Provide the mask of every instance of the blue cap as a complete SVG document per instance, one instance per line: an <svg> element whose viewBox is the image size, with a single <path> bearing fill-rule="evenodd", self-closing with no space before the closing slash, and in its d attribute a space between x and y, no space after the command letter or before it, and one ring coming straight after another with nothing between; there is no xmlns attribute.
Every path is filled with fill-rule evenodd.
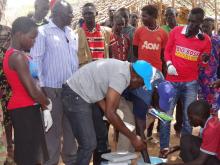
<svg viewBox="0 0 220 165"><path fill-rule="evenodd" d="M158 86L159 101L159 105L160 109L166 112L170 110L170 107L171 103L175 96L175 89L172 84L168 81L163 81L165 82L161 82Z"/></svg>
<svg viewBox="0 0 220 165"><path fill-rule="evenodd" d="M153 73L153 70L152 65L147 62L143 60L137 60L136 62L132 64L132 66L135 72L142 78L147 89L148 90L152 90L151 81Z"/></svg>

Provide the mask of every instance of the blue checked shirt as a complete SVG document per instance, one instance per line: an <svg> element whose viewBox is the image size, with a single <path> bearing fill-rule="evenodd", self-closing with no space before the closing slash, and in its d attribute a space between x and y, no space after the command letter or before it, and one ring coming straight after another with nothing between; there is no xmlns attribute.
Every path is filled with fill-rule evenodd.
<svg viewBox="0 0 220 165"><path fill-rule="evenodd" d="M32 48L30 53L34 61L37 65L38 71L38 75L41 87L61 88L63 83L65 83L68 78L77 70L79 65L77 53L78 51L78 38L77 34L73 32L71 28L66 26L64 31L59 28L50 20L48 24L39 27L38 31L38 35L35 42L34 46Z"/></svg>

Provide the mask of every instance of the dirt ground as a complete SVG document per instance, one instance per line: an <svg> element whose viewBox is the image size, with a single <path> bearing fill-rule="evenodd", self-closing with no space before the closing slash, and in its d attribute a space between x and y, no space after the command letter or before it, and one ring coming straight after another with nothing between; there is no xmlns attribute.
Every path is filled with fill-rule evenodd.
<svg viewBox="0 0 220 165"><path fill-rule="evenodd" d="M148 149L150 156L158 156L159 152L159 143L154 143L150 141L148 143ZM171 135L171 146L178 145L179 145L179 137L176 136L173 127L173 123L174 125L175 121L172 122ZM182 162L180 158L179 157L179 152L176 152L168 156L168 162L177 163L178 163ZM110 127L109 134L109 141L111 149L114 151L115 149L116 144L115 143L113 140L113 138L114 136L112 127ZM153 132L153 137L157 139L159 142L159 137L157 133L156 132L156 124L155 124ZM6 154L7 153L1 153L0 156L0 165L3 164L3 159L5 158ZM199 129L200 128L194 128L193 133L194 135L198 135ZM138 160L133 160L132 163L132 165L136 165L137 164L136 161ZM59 165L64 165L61 160ZM139 159L140 157L140 153L137 153L138 157ZM91 165L93 165L92 161L90 164Z"/></svg>
<svg viewBox="0 0 220 165"><path fill-rule="evenodd" d="M152 156L158 156L159 152L159 143L154 143L149 141L148 143L148 147L149 155ZM180 158L178 157L179 153L180 152L176 152L172 154L168 157L168 162L177 163L178 163L182 162ZM171 146L178 145L179 143L179 139L174 133L173 127L172 125L171 138ZM109 135L110 133L109 137L110 145L112 150L114 151L115 149L115 143L113 141L113 130L110 126ZM157 139L159 142L159 137L157 133L156 134L156 129L154 129L153 137ZM132 163L132 165L136 165L137 160L133 160ZM141 153L137 153L138 157L138 159L139 159L141 155L139 154ZM58 165L65 165L62 162ZM92 161L90 164L91 165L93 165Z"/></svg>
<svg viewBox="0 0 220 165"><path fill-rule="evenodd" d="M159 154L159 135L156 131L156 125L155 123L153 133L153 137L158 140L158 143L155 143L151 141L148 141L148 151L150 156L158 156ZM178 163L182 162L180 158L177 156L179 156L179 152L176 152L168 156L168 162L177 163ZM173 122L172 124L171 137L171 146L179 145L179 137L176 136L174 132L173 126ZM138 163L136 163L137 161L141 156L141 154L139 153L137 153L138 156L137 160L135 160L132 161L132 165L136 165ZM110 139L110 145L114 150L114 144L112 144L113 142L111 138ZM113 137L112 131L113 130L110 130L110 135L111 133ZM92 163L89 164L92 165Z"/></svg>
<svg viewBox="0 0 220 165"><path fill-rule="evenodd" d="M158 143L154 143L150 141L148 141L148 151L150 156L158 156L159 154L159 135L156 130L156 128L157 124L154 124L153 137L158 140ZM171 139L170 137L171 146L174 146L179 145L180 138L177 136L176 135L173 126L175 122L175 121L172 122L171 131ZM171 154L168 157L168 162L173 163L181 163L182 161L180 157L179 156L179 151L178 151ZM114 152L115 147L115 143L113 141L113 130L110 126L109 135L109 141L111 148ZM137 163L137 161L141 156L141 154L139 153L137 153L138 157L137 160L135 160L132 161L132 165L136 165ZM196 135L198 135L199 131L199 128L194 128L193 130L193 134ZM90 163L90 165L94 164L92 163Z"/></svg>

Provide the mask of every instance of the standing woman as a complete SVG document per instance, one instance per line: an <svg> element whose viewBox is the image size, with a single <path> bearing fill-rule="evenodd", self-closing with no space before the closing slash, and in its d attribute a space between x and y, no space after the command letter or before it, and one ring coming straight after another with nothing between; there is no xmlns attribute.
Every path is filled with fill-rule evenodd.
<svg viewBox="0 0 220 165"><path fill-rule="evenodd" d="M30 18L26 17L19 17L13 22L12 27L12 43L10 48L6 52L3 62L3 69L6 76L8 82L11 87L12 91L12 95L10 99L7 107L9 111L14 129L14 141L15 143L14 158L17 165L40 165L44 161L48 159L48 155L44 135L44 129L43 127L40 109L44 109L43 114L44 121L46 132L52 125L52 120L51 116L50 111L52 107L51 101L47 98L37 85L34 79L37 75L37 71L31 60L24 51L30 50L34 43L35 39L37 35L37 25Z"/></svg>

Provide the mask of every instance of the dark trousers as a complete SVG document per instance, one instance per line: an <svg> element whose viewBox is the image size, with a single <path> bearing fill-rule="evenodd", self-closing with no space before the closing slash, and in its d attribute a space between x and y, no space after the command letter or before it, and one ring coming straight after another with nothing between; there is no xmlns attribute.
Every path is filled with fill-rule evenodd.
<svg viewBox="0 0 220 165"><path fill-rule="evenodd" d="M77 158L76 163L73 165L89 165L93 152L96 148L96 144L97 144L96 140L96 136L93 119L92 110L92 104L88 103L77 94L67 85L63 85L62 96L62 101L64 106L64 110L67 117L70 123L73 132L75 136L78 143Z"/></svg>
<svg viewBox="0 0 220 165"><path fill-rule="evenodd" d="M106 152L108 149L108 129L106 124L104 120L103 119L104 113L102 111L98 106L99 105L93 104L92 107L92 111L94 126L96 134L97 144L97 149L96 147L97 152Z"/></svg>
<svg viewBox="0 0 220 165"><path fill-rule="evenodd" d="M182 103L180 99L177 101L176 110L176 123L174 124L174 128L176 132L180 133L182 128L183 120L183 114Z"/></svg>
<svg viewBox="0 0 220 165"><path fill-rule="evenodd" d="M53 106L51 113L52 118L53 120L53 124L49 131L45 134L47 145L48 150L50 158L44 165L58 165L59 163L60 155L65 165L72 165L72 163L76 161L76 155L77 145L75 141L75 138L73 133L69 122L64 112L64 107L63 107L61 94L62 92L62 88L56 88L44 87L43 89L46 95L51 99ZM61 143L62 145L62 150L61 147ZM63 139L62 141L60 140Z"/></svg>
<svg viewBox="0 0 220 165"><path fill-rule="evenodd" d="M180 155L183 161L186 163L190 162L194 160L199 157L200 152L200 147L202 143L202 139L198 137L191 135L183 135L181 138L180 142L180 146L181 150ZM210 155L204 165L218 165L220 164L220 160L215 156Z"/></svg>
<svg viewBox="0 0 220 165"><path fill-rule="evenodd" d="M96 165L100 165L102 160L101 155L104 153L110 152L108 150L108 130L109 124L103 120L104 113L103 112L99 107L98 105L94 104L92 104L92 112L94 125L96 136L97 146L93 154L93 164Z"/></svg>

